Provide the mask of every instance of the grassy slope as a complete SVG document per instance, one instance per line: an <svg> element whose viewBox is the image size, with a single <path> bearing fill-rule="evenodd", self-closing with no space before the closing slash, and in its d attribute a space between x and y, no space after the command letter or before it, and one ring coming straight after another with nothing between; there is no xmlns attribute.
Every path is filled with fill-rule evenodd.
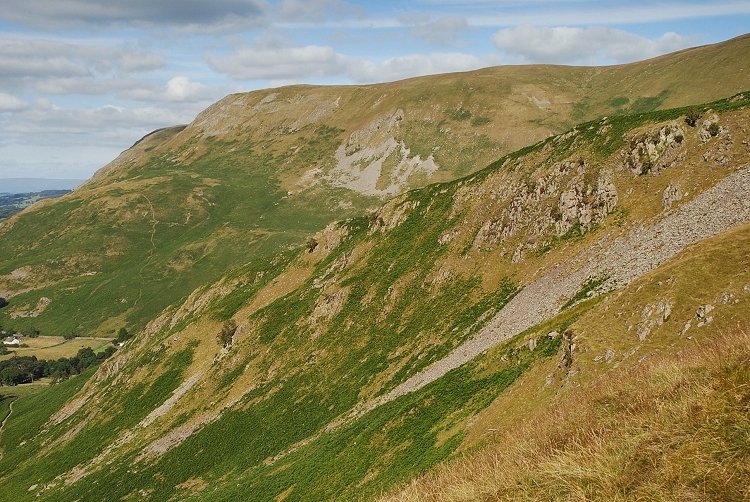
<svg viewBox="0 0 750 502"><path fill-rule="evenodd" d="M32 212L22 214L3 235L2 261L5 272L29 265L32 279L50 285L16 297L14 303L33 307L44 295L53 301L38 318L8 320L6 324L15 326L34 325L48 335L75 329L83 333L98 329L108 335L122 325L138 327L200 285L213 281L228 268L252 258L273 254L321 227L341 213L337 203L347 198L334 191L311 194L303 199L285 200L267 160L247 148L227 153L230 145L216 144L211 152L187 166L155 158L138 177L88 192L84 191L57 204L51 204ZM362 210L362 205L354 205L352 210Z"/></svg>
<svg viewBox="0 0 750 502"><path fill-rule="evenodd" d="M32 435L11 461L21 463L2 479L4 489L17 498L30 497L29 485L55 485L40 495L60 501L113 496L165 499L170 496L227 499L249 497L264 501L283 494L290 500L350 498L376 494L450 456L457 447L476 444L475 429L467 426L468 419L490 420L499 403L530 378L541 378L533 388L543 388L544 369L556 366L558 341L546 339L546 333L573 325L578 330L607 304L592 300L564 312L561 316L502 346L414 394L403 397L331 433L319 433L358 402L383 393L469 337L531 276L526 272L553 264L605 235L610 235L660 213L662 187L677 180L700 190L729 174L727 168L705 166L697 173L692 162L715 143L701 146L693 129L685 139L685 163L655 176L637 177L625 171L618 178L622 209L580 239L564 240L516 265L498 249L473 249L471 243L484 221L499 209L484 198L471 198L477 188L498 190L570 156L589 158L592 176L610 162L622 162L615 151L628 143L621 133L641 134L682 115L682 109L611 120L611 134L595 135L587 124L566 140L547 142L508 157L470 178L406 193L372 217L346 221L336 232L344 239L335 247L324 233L315 253L291 253L277 261L252 262L215 287L200 289L199 294L221 293L174 324L150 329L104 367L84 390L84 405L56 426ZM156 438L205 416L212 420L158 459L138 462L139 453ZM204 379L162 417L141 429L134 427L190 376L203 371ZM747 122L746 98L711 105L726 112L721 122L733 131ZM232 317L241 325L232 349L221 355L214 340L223 320ZM90 474L66 488L57 478L77 466L93 465ZM622 336L615 329L596 344L590 340L589 362ZM734 255L720 259L707 255L707 263L737 263L746 246L718 246ZM728 270L705 277L707 296L720 294L718 278L728 278ZM675 306L675 313L697 308L692 297ZM641 289L629 289L627 294L646 302L654 301ZM439 245L439 237L458 229L458 235L449 245ZM531 337L538 339L538 350L528 351L522 342ZM104 449L119 437L134 438L110 451ZM0 440L5 450L18 445L11 436ZM626 311L640 313L643 304L633 302ZM615 346L617 355L626 354L630 347ZM687 277L696 264L678 269ZM55 445L41 456L42 443ZM102 451L102 463L90 461ZM605 326L622 326L607 318Z"/></svg>
<svg viewBox="0 0 750 502"><path fill-rule="evenodd" d="M619 293L614 293L570 325L576 334L575 376L564 380L554 361L525 376L516 386L477 416L463 446L466 456L443 466L384 499L389 500L564 499L651 500L745 500L750 494L746 483L750 454L748 411L750 300L749 254L750 225L696 245ZM641 343L621 314L634 316L665 297L675 302L671 318ZM714 322L696 328L695 311L699 305L716 304ZM684 336L679 334L687 319L694 325ZM607 348L613 351L611 362L601 359ZM544 384L548 374L554 378L554 384ZM733 296L727 302L725 292Z"/></svg>
<svg viewBox="0 0 750 502"><path fill-rule="evenodd" d="M402 108L404 115L393 135L423 159L432 154L441 169L430 178L418 173L404 186L416 186L464 175L510 151L562 131L581 120L710 100L742 89L747 81L743 63L750 49L750 38L745 37L712 46L702 47L640 63L607 68L529 67L504 67L369 86L333 87L294 87L229 96L205 112L191 126L166 129L146 137L106 169L93 182L61 200L41 204L0 226L0 290L16 292L12 307L0 312L0 323L18 328L34 325L50 336L70 330L109 336L124 324L134 331L199 286L214 281L228 269L250 260L270 256L335 220L360 213L376 201L358 193L321 183L309 186L299 181L318 167L325 174L334 166L333 152L355 132L369 129L375 120ZM37 317L9 319L11 310L33 310L42 296L53 300Z"/></svg>

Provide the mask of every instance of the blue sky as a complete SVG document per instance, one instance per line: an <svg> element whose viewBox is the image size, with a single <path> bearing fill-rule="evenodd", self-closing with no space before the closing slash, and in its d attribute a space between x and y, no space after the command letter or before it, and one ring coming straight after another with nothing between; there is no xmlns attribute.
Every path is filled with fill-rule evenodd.
<svg viewBox="0 0 750 502"><path fill-rule="evenodd" d="M294 0L5 0L0 15L0 177L86 178L148 132L157 128L190 121L199 111L228 93L296 83L334 84L380 82L426 74L465 70L501 64L549 63L587 65L614 64L639 60L691 46L721 41L747 32L750 25L750 1L728 0L709 1L481 0L416 0L412 1Z"/></svg>

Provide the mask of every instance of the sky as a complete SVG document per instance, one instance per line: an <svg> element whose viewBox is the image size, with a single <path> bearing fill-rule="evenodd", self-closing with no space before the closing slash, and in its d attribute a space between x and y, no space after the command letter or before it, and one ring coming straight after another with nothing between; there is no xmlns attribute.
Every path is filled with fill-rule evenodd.
<svg viewBox="0 0 750 502"><path fill-rule="evenodd" d="M322 84L353 84L389 81L420 75L468 70L495 65L541 63L584 65L617 64L639 60L685 48L724 40L746 33L750 24L750 0L650 0L415 0L409 1L377 0L3 0L0 15L0 178L16 177L85 179L147 133L161 127L189 122L204 108L229 93L299 83Z"/></svg>

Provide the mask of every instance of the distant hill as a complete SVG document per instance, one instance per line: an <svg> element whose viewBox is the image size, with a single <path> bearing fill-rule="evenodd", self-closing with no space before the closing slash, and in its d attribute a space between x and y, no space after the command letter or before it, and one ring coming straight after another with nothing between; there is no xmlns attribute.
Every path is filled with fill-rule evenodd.
<svg viewBox="0 0 750 502"><path fill-rule="evenodd" d="M93 189L78 203L79 192L38 206L3 223L7 245L33 231L26 266L12 262L10 276L43 286L36 296L17 294L2 311L14 325L23 318L45 332L62 304L73 316L80 305L96 323L123 297L123 308L158 303L211 258L214 249L236 245L247 262L211 284L204 281L185 301L164 310L97 369L15 401L0 436L0 481L4 500L71 502L80 500L199 501L368 501L406 484L412 492L393 496L394 501L495 500L746 500L749 473L750 327L750 151L744 143L750 124L750 92L704 105L598 119L503 157L469 176L399 194L371 213L327 226L295 247L260 260L237 222L244 213L255 214L268 229L294 229L289 198L263 199L227 158L214 153L214 163L161 166L135 194L130 180ZM147 250L140 266L115 274L116 253L137 260L133 246ZM181 198L163 190L187 185L202 172L201 186ZM228 237L189 244L200 229ZM234 185L213 193L223 178L233 173ZM128 281L143 290L124 296L120 291ZM112 226L99 248L94 237ZM61 250L77 248L79 255L63 255Z"/></svg>
<svg viewBox="0 0 750 502"><path fill-rule="evenodd" d="M50 190L72 190L83 184L85 180L75 179L58 179L36 178L0 178L0 194L14 194L38 192Z"/></svg>
<svg viewBox="0 0 750 502"><path fill-rule="evenodd" d="M168 306L244 263L271 257L306 239L332 222L359 215L408 190L469 175L506 154L572 128L577 123L606 116L611 118L713 101L746 90L750 68L750 37L741 37L723 43L694 48L642 62L608 67L572 67L547 65L507 66L362 86L294 86L229 95L203 111L190 125L162 129L144 137L74 192L58 199L41 202L0 223L0 292L11 298L15 307L0 312L0 322L20 329L32 325L48 335L71 329L84 334L112 334L124 325L138 331ZM46 306L30 318L17 313L32 310L41 300Z"/></svg>
<svg viewBox="0 0 750 502"><path fill-rule="evenodd" d="M45 190L37 192L21 193L0 193L0 219L8 218L34 203L40 200L61 197L72 191L64 188L63 190Z"/></svg>

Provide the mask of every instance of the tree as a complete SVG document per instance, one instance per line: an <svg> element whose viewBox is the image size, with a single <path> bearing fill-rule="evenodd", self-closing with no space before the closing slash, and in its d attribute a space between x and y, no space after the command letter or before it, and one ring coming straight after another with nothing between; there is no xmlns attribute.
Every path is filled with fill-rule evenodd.
<svg viewBox="0 0 750 502"><path fill-rule="evenodd" d="M76 368L79 373L83 372L87 368L96 364L100 361L94 351L89 347L86 347L79 349L74 359L77 359L77 363Z"/></svg>
<svg viewBox="0 0 750 502"><path fill-rule="evenodd" d="M308 238L305 244L306 250L307 248L308 253L312 253L317 247L318 246L318 242L315 238L311 237L309 238Z"/></svg>
<svg viewBox="0 0 750 502"><path fill-rule="evenodd" d="M21 330L21 335L25 337L31 338L35 338L40 336L40 330L32 326L28 327Z"/></svg>
<svg viewBox="0 0 750 502"><path fill-rule="evenodd" d="M237 323L232 319L228 319L230 320L225 321L219 334L217 337L217 339L222 348L226 348L232 345L234 335L237 329Z"/></svg>
<svg viewBox="0 0 750 502"><path fill-rule="evenodd" d="M6 298L2 297L0 297L0 308L2 308L8 305L9 303Z"/></svg>
<svg viewBox="0 0 750 502"><path fill-rule="evenodd" d="M71 340L79 336L75 331L72 330L68 332L62 335L65 340Z"/></svg>
<svg viewBox="0 0 750 502"><path fill-rule="evenodd" d="M689 108L686 114L685 121L690 127L695 127L697 122L701 118L701 113L695 108Z"/></svg>
<svg viewBox="0 0 750 502"><path fill-rule="evenodd" d="M129 334L126 328L125 327L121 327L118 332L118 334L117 338L112 341L113 344L118 344L123 343L131 338L132 338L133 335Z"/></svg>

